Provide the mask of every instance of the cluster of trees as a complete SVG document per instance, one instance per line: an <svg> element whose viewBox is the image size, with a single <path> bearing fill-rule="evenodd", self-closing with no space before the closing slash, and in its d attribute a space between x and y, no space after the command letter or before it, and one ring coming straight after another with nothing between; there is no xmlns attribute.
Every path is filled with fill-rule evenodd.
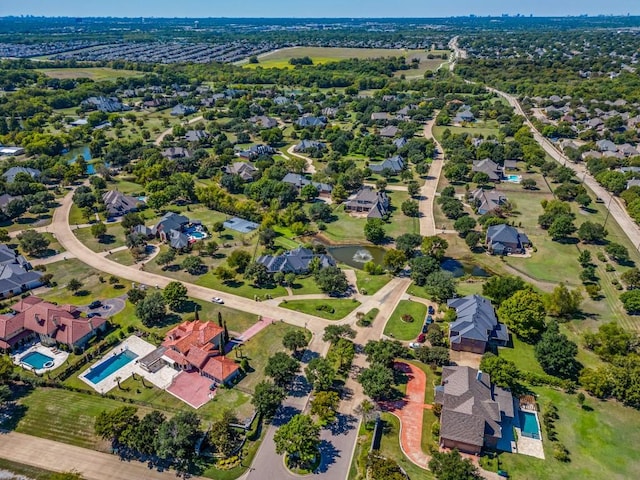
<svg viewBox="0 0 640 480"><path fill-rule="evenodd" d="M399 378L393 368L393 363L396 358L406 354L406 348L398 341L381 340L379 341L370 341L364 346L364 351L367 356L369 367L362 370L357 379L361 384L365 394L377 401L393 398L399 393L395 388Z"/></svg>

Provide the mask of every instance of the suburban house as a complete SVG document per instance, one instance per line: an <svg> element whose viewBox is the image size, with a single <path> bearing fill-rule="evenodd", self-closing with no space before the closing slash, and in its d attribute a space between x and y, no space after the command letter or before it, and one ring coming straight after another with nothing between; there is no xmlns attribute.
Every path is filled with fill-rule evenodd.
<svg viewBox="0 0 640 480"><path fill-rule="evenodd" d="M394 174L398 174L404 170L405 166L404 160L401 156L397 155L390 158L385 159L383 162L375 164L369 164L368 168L374 173L382 173L386 171L390 171Z"/></svg>
<svg viewBox="0 0 640 480"><path fill-rule="evenodd" d="M25 341L37 336L44 345L64 344L71 348L85 346L90 339L99 331L104 331L107 326L106 319L99 316L91 318L80 317L82 312L72 305L64 305L60 306L49 303L38 297L27 296L11 307L12 313L0 315L0 349L8 350Z"/></svg>
<svg viewBox="0 0 640 480"><path fill-rule="evenodd" d="M397 149L399 150L403 148L408 142L406 138L405 137L401 137L396 139L392 142Z"/></svg>
<svg viewBox="0 0 640 480"><path fill-rule="evenodd" d="M296 152L305 152L313 150L324 150L326 147L325 143L319 141L311 140L302 140L301 142L294 146L293 151Z"/></svg>
<svg viewBox="0 0 640 480"><path fill-rule="evenodd" d="M25 153L25 149L23 147L13 146L4 146L0 145L0 156L17 156L21 155Z"/></svg>
<svg viewBox="0 0 640 480"><path fill-rule="evenodd" d="M259 173L259 170L251 164L243 162L234 162L233 164L223 167L223 171L228 174L233 175L237 175L241 177L243 181L248 182L252 182Z"/></svg>
<svg viewBox="0 0 640 480"><path fill-rule="evenodd" d="M470 107L464 104L456 114L452 121L455 124L459 124L465 122L474 122L475 118L474 114L470 111Z"/></svg>
<svg viewBox="0 0 640 480"><path fill-rule="evenodd" d="M250 117L249 121L253 124L260 128L265 129L270 129L278 126L278 123L276 119L263 115L259 116Z"/></svg>
<svg viewBox="0 0 640 480"><path fill-rule="evenodd" d="M183 233L184 228L191 222L188 217L171 212L167 212L151 230L151 233L155 236L159 237L162 241L169 243L172 248L179 249L186 248L189 244L189 237Z"/></svg>
<svg viewBox="0 0 640 480"><path fill-rule="evenodd" d="M476 209L478 214L482 215L495 210L508 203L507 197L497 190L486 190L482 188L479 188L469 193L469 197Z"/></svg>
<svg viewBox="0 0 640 480"><path fill-rule="evenodd" d="M164 149L161 153L162 156L169 159L188 158L192 156L190 151L183 147L170 147Z"/></svg>
<svg viewBox="0 0 640 480"><path fill-rule="evenodd" d="M296 125L303 128L309 127L313 128L320 127L325 127L327 123L326 117L322 117L310 116L305 115L296 121Z"/></svg>
<svg viewBox="0 0 640 480"><path fill-rule="evenodd" d="M103 193L102 198L106 208L107 216L111 218L114 217L119 217L137 210L141 201L134 197L128 196L116 190L111 190Z"/></svg>
<svg viewBox="0 0 640 480"><path fill-rule="evenodd" d="M480 454L483 447L496 448L503 435L503 426L510 428L516 412L514 400L510 392L492 384L488 374L467 366L445 366L442 370L441 384L435 388L435 403L442 406L440 421L440 446L475 455Z"/></svg>
<svg viewBox="0 0 640 480"><path fill-rule="evenodd" d="M203 130L190 130L185 133L184 139L191 143L197 143L205 141L210 137L209 133Z"/></svg>
<svg viewBox="0 0 640 480"><path fill-rule="evenodd" d="M520 232L515 228L505 224L491 226L487 229L486 240L486 244L489 251L493 254L499 255L516 254L524 254L525 250L531 243L526 234Z"/></svg>
<svg viewBox="0 0 640 480"><path fill-rule="evenodd" d="M22 196L13 196L5 193L5 194L0 195L0 209L1 211L6 213L6 211L8 204L12 202L14 200L18 200L22 198Z"/></svg>
<svg viewBox="0 0 640 480"><path fill-rule="evenodd" d="M311 262L317 257L320 268L323 268L336 265L334 259L330 256L326 254L315 254L312 250L301 247L295 249L284 253L280 255L262 255L256 261L266 266L269 273L277 273L275 272L302 274L309 272Z"/></svg>
<svg viewBox="0 0 640 480"><path fill-rule="evenodd" d="M184 104L179 104L175 106L174 106L170 113L170 115L174 116L178 116L189 115L195 113L197 110L197 108L192 106L182 105Z"/></svg>
<svg viewBox="0 0 640 480"><path fill-rule="evenodd" d="M81 105L89 109L93 109L108 113L118 112L123 111L127 111L132 108L127 105L125 105L119 101L116 97L107 97L102 96L98 97L91 97L83 101Z"/></svg>
<svg viewBox="0 0 640 480"><path fill-rule="evenodd" d="M319 196L325 198L330 198L333 188L332 186L326 183L316 182L311 181L302 175L292 173L288 173L282 180L282 182L290 184L296 187L300 191L305 185L311 184L317 188Z"/></svg>
<svg viewBox="0 0 640 480"><path fill-rule="evenodd" d="M373 112L370 117L372 121L387 121L392 119L393 118L391 114L387 112Z"/></svg>
<svg viewBox="0 0 640 480"><path fill-rule="evenodd" d="M483 173L487 174L490 180L494 182L498 182L502 180L503 176L503 169L501 166L489 159L482 159L484 160L475 161L473 162L472 171L476 173Z"/></svg>
<svg viewBox="0 0 640 480"><path fill-rule="evenodd" d="M26 259L4 244L0 244L0 298L7 298L41 286L43 273L37 271L33 271L30 263Z"/></svg>
<svg viewBox="0 0 640 480"><path fill-rule="evenodd" d="M493 306L489 300L479 295L475 294L464 297L451 299L446 304L456 310L457 318L449 327L449 337L452 350L469 352L481 354L485 352L488 345L506 345L510 337L506 326L498 321Z"/></svg>
<svg viewBox="0 0 640 480"><path fill-rule="evenodd" d="M375 191L372 187L364 186L356 193L348 198L345 204L345 211L353 213L367 213L367 218L383 218L389 213L390 205L390 200L385 191Z"/></svg>
<svg viewBox="0 0 640 480"><path fill-rule="evenodd" d="M236 151L236 156L250 160L253 160L258 157L262 155L270 155L275 153L275 149L273 147L266 145L253 145L247 149L237 152Z"/></svg>
<svg viewBox="0 0 640 480"><path fill-rule="evenodd" d="M212 322L196 320L185 322L173 328L167 333L160 349L164 348L161 359L179 371L198 371L200 375L210 379L216 384L227 384L240 373L240 368L234 361L224 356L224 329Z"/></svg>
<svg viewBox="0 0 640 480"><path fill-rule="evenodd" d="M394 138L399 132L399 128L395 126L391 125L383 128L379 131L379 135L382 137L389 138Z"/></svg>
<svg viewBox="0 0 640 480"><path fill-rule="evenodd" d="M7 183L13 183L15 180L15 178L18 174L23 173L29 175L34 179L39 179L41 175L41 171L33 168L15 166L10 168L5 172L3 173L3 177Z"/></svg>
<svg viewBox="0 0 640 480"><path fill-rule="evenodd" d="M504 160L504 170L507 171L514 171L518 170L517 160Z"/></svg>
<svg viewBox="0 0 640 480"><path fill-rule="evenodd" d="M322 115L328 118L335 118L338 112L338 108L332 107L326 107L322 109Z"/></svg>

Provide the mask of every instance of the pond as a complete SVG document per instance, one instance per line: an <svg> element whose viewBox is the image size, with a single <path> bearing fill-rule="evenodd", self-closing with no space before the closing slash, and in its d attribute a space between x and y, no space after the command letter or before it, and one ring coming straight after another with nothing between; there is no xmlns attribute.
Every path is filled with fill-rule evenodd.
<svg viewBox="0 0 640 480"><path fill-rule="evenodd" d="M328 247L329 253L335 258L337 262L345 264L355 268L362 269L365 263L372 261L381 266L386 251L384 248L375 246L363 245L346 245L342 246Z"/></svg>
<svg viewBox="0 0 640 480"><path fill-rule="evenodd" d="M87 162L89 162L93 159L90 150L89 145L84 145L72 149L63 155L68 160L67 164L73 164L78 156L78 155L82 155ZM96 173L95 166L92 162L87 164L86 174L92 175ZM108 163L104 165L108 167L110 166Z"/></svg>
<svg viewBox="0 0 640 480"><path fill-rule="evenodd" d="M463 263L457 260L453 259L448 259L443 262L441 266L443 270L447 271L453 274L454 277L459 278L464 276L469 275L476 277L490 277L493 275L484 269L478 266L466 263Z"/></svg>

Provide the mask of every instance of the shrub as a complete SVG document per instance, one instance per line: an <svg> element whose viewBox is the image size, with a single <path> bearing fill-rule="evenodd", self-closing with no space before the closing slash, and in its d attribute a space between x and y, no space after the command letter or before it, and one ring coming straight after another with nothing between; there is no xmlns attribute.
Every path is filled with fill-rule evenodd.
<svg viewBox="0 0 640 480"><path fill-rule="evenodd" d="M316 308L317 311L322 311L326 312L331 313L331 314L335 312L335 309L329 305L327 304L320 304L322 305L318 305Z"/></svg>
<svg viewBox="0 0 640 480"><path fill-rule="evenodd" d="M411 323L414 322L414 318L411 315L407 314L403 314L401 318L403 322L407 323Z"/></svg>
<svg viewBox="0 0 640 480"><path fill-rule="evenodd" d="M570 460L569 452L567 448L562 443L558 442L554 444L554 449L553 454L555 459L562 462L569 462Z"/></svg>
<svg viewBox="0 0 640 480"><path fill-rule="evenodd" d="M605 269L607 272L611 272L615 271L615 266L614 268L611 264L607 264L605 267Z"/></svg>

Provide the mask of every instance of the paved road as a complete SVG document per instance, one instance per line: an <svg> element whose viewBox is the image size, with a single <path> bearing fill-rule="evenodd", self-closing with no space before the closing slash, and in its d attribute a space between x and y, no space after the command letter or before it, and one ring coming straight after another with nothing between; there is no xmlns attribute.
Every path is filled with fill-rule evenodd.
<svg viewBox="0 0 640 480"><path fill-rule="evenodd" d="M313 159L307 156L299 154L294 151L295 145L291 146L287 151L288 154L295 157L306 160L307 164L307 167L306 172L312 175L316 173L316 168L314 164Z"/></svg>
<svg viewBox="0 0 640 480"><path fill-rule="evenodd" d="M159 135L154 142L154 145L159 146L160 146L162 142L166 136L172 134L173 131L173 127L170 127ZM191 124L196 123L199 121L203 120L203 116L198 116L186 122L187 125Z"/></svg>
<svg viewBox="0 0 640 480"><path fill-rule="evenodd" d="M432 131L437 116L440 111L434 111L432 119L427 122L424 129L424 135L426 139L431 139L435 142L437 150L436 156L433 160L430 168L429 175L420 191L420 199L419 203L420 211L420 234L424 236L431 236L436 235L436 229L434 217L434 205L437 189L443 166L444 160L444 154L441 146L434 137Z"/></svg>
<svg viewBox="0 0 640 480"><path fill-rule="evenodd" d="M120 461L117 456L14 432L0 434L0 457L23 464L47 470L60 472L75 470L81 473L88 480L167 480L176 478L175 471L163 472L148 469L145 463ZM190 477L194 479L205 480L200 477Z"/></svg>

